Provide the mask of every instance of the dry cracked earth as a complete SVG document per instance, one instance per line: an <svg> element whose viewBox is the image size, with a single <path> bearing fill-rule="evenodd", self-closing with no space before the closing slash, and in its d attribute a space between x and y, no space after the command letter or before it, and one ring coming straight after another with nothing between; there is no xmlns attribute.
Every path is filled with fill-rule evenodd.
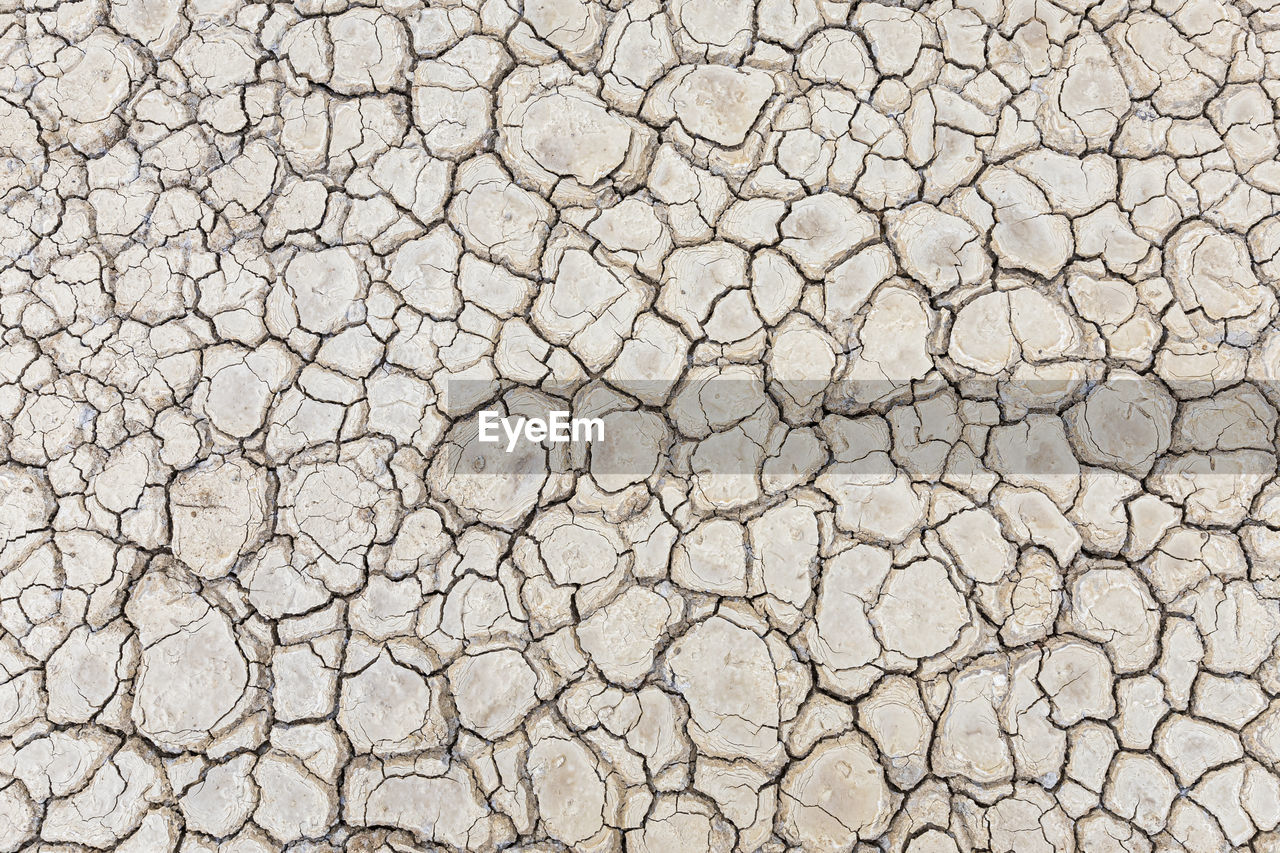
<svg viewBox="0 0 1280 853"><path fill-rule="evenodd" d="M1031 853L1280 851L1280 482L1277 478L1280 8L1273 0L911 0L901 5L830 0L411 0L242 3L235 0L0 0L0 853L406 853L484 851ZM603 439L494 448L477 440L480 410L516 417L558 410L602 420Z"/></svg>

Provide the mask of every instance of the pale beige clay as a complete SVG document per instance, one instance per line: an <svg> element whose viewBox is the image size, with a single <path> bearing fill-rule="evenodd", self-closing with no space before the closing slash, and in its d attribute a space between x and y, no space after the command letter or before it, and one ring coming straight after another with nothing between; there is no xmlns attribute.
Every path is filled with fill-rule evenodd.
<svg viewBox="0 0 1280 853"><path fill-rule="evenodd" d="M884 0L392 0L0 2L0 853L497 853L1212 853L1280 851L1280 326L1280 10L1263 1ZM510 451L480 442L482 409L515 419L571 410L605 425L591 445L517 440Z"/></svg>

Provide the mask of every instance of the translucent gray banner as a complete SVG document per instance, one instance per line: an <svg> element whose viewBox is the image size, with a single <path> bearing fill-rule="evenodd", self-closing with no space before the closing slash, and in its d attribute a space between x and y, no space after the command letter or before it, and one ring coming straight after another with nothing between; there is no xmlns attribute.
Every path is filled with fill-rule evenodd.
<svg viewBox="0 0 1280 853"><path fill-rule="evenodd" d="M1276 468L1276 426L1280 387L1276 382L1186 383L1179 387L1127 371L1099 380L1082 378L974 381L954 386L942 381L906 383L869 380L825 382L765 378L743 367L674 382L650 379L589 382L574 389L537 389L471 380L448 382L437 405L455 416L436 461L446 472L509 477L534 470L590 472L606 488L620 487L658 475L806 478L832 465L853 476L887 477L904 470L914 481L993 472L1013 481L1036 476L1078 476L1083 465L1110 468L1129 476L1242 477L1270 476Z"/></svg>

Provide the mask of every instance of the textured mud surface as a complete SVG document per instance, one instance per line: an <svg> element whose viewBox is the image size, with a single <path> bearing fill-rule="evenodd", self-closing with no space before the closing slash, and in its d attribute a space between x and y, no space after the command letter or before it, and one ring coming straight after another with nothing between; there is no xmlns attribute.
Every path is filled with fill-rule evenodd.
<svg viewBox="0 0 1280 853"><path fill-rule="evenodd" d="M1280 481L1275 480L1280 333L1275 327L1280 241L1280 9L1266 0L827 2L823 0L568 0L243 4L230 0L0 1L0 853L408 853L419 850L1032 852L1280 851ZM475 425L480 407L515 415L562 409L605 420L604 441L480 453Z"/></svg>

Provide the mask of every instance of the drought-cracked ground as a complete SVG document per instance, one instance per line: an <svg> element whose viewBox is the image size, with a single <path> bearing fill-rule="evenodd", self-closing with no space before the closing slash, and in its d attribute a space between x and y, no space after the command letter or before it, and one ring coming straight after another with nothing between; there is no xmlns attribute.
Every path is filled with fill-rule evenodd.
<svg viewBox="0 0 1280 853"><path fill-rule="evenodd" d="M1053 853L1280 851L1280 483L1277 479L1280 9L1273 0L938 0L897 5L829 0L382 0L248 4L230 0L0 0L0 853L396 853L466 851ZM479 409L530 416L559 409L605 421L603 441L498 449L476 442Z"/></svg>

